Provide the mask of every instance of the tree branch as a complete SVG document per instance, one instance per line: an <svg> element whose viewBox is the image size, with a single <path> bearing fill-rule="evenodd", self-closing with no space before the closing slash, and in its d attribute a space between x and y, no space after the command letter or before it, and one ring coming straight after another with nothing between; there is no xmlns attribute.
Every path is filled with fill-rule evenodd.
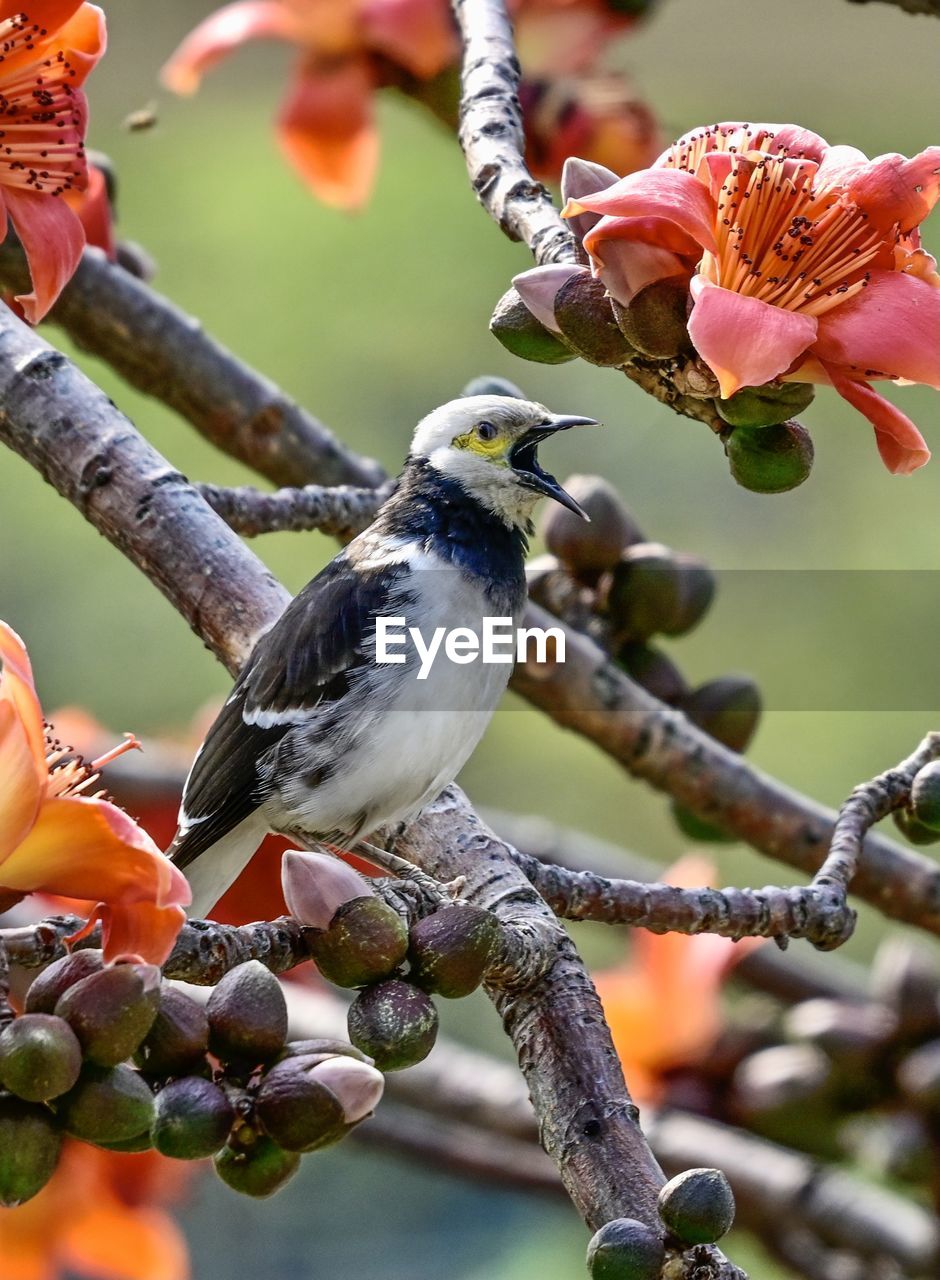
<svg viewBox="0 0 940 1280"><path fill-rule="evenodd" d="M225 487L202 483L196 486L205 500L230 528L242 536L251 537L270 532L316 530L345 542L371 523L382 503L390 496L393 486L387 482L378 488L308 485L301 488L282 488L273 493L263 492L251 486Z"/></svg>

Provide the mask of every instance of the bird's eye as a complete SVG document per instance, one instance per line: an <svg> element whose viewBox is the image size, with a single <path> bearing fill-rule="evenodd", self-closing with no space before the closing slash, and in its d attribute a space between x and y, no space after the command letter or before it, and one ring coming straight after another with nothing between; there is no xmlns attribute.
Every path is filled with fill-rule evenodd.
<svg viewBox="0 0 940 1280"><path fill-rule="evenodd" d="M483 421L477 425L477 433L480 439L485 442L489 442L495 439L498 434L498 430L495 425L487 421Z"/></svg>

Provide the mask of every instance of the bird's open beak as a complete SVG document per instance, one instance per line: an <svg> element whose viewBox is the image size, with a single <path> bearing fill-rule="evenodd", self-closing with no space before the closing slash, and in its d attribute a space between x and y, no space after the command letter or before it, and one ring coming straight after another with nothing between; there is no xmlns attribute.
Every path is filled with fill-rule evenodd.
<svg viewBox="0 0 940 1280"><path fill-rule="evenodd" d="M577 501L563 489L556 479L540 467L537 456L538 445L555 433L577 426L599 425L596 419L578 416L554 415L539 425L529 429L512 448L509 456L510 464L516 472L520 483L554 500L589 522L590 518Z"/></svg>

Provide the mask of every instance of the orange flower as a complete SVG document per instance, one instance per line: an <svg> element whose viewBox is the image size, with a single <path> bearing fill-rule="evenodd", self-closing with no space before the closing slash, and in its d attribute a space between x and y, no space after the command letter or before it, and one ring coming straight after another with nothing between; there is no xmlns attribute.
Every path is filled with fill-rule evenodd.
<svg viewBox="0 0 940 1280"><path fill-rule="evenodd" d="M189 1167L151 1152L127 1155L104 1151L86 1144L68 1141L54 1176L40 1193L21 1207L0 1210L0 1272L4 1280L58 1280L66 1272L100 1280L189 1280L190 1270L186 1243L174 1220L161 1206L175 1199L191 1174Z"/></svg>
<svg viewBox="0 0 940 1280"><path fill-rule="evenodd" d="M105 15L96 6L76 0L33 0L28 10L22 6L30 0L0 0L0 208L10 219L27 255L34 292L16 298L29 322L36 323L47 313L78 264L86 240L81 222L62 196L73 190L84 191L88 177L84 146L88 106L80 86L106 49Z"/></svg>
<svg viewBox="0 0 940 1280"><path fill-rule="evenodd" d="M301 58L277 122L278 141L288 160L320 199L329 204L348 209L360 208L371 192L378 160L378 136L372 114L371 95L383 82L383 60L422 80L434 77L457 58L456 34L448 6L443 0L237 0L213 13L190 33L163 69L163 82L177 93L190 94L198 88L203 72L239 46L257 38L279 38L299 47Z"/></svg>
<svg viewBox="0 0 940 1280"><path fill-rule="evenodd" d="M110 960L127 955L160 965L167 957L185 917L182 908L190 899L187 881L129 816L100 795L90 797L80 794L93 783L101 766L137 742L133 740L87 766L49 738L34 688L29 660L21 640L4 622L0 624L0 888L19 893L42 892L98 902L91 917L102 920L105 956Z"/></svg>
<svg viewBox="0 0 940 1280"><path fill-rule="evenodd" d="M632 1096L642 1103L656 1103L660 1093L660 1079L665 1071L700 1060L713 1045L722 1026L721 986L730 968L763 940L746 938L737 943L715 935L657 934L638 928L631 935L631 952L624 962L593 977ZM688 887L710 884L715 870L708 860L691 854L675 865L664 877L671 884Z"/></svg>

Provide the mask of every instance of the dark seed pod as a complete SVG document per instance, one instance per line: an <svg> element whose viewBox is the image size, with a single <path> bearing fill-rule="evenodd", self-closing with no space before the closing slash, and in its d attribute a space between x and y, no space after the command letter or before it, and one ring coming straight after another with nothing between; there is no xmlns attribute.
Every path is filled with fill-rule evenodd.
<svg viewBox="0 0 940 1280"><path fill-rule="evenodd" d="M269 1138L261 1135L249 1149L235 1149L227 1144L213 1159L215 1171L224 1183L237 1192L255 1198L264 1198L276 1193L296 1172L300 1163L300 1154L285 1151Z"/></svg>
<svg viewBox="0 0 940 1280"><path fill-rule="evenodd" d="M788 1039L816 1044L832 1060L852 1075L870 1070L874 1059L890 1044L897 1031L897 1019L890 1010L873 1002L866 1004L820 997L799 1002L788 1010L783 1019L784 1029Z"/></svg>
<svg viewBox="0 0 940 1280"><path fill-rule="evenodd" d="M940 834L940 760L935 760L923 766L914 777L911 792L911 808L914 818L922 825Z"/></svg>
<svg viewBox="0 0 940 1280"><path fill-rule="evenodd" d="M718 826L700 818L688 808L673 800L670 805L672 817L681 833L690 839L706 843L735 843L737 837Z"/></svg>
<svg viewBox="0 0 940 1280"><path fill-rule="evenodd" d="M909 808L901 808L893 811L892 816L894 822L899 831L913 844L917 846L927 846L940 842L940 831L921 823Z"/></svg>
<svg viewBox="0 0 940 1280"><path fill-rule="evenodd" d="M615 1219L598 1230L589 1243L587 1254L587 1264L592 1280L659 1280L665 1258L664 1241L644 1224L632 1219Z"/></svg>
<svg viewBox="0 0 940 1280"><path fill-rule="evenodd" d="M602 477L590 475L572 475L565 479L563 486L578 502L590 518L590 523L585 522L580 516L556 503L551 504L546 511L542 524L542 535L548 549L574 575L582 580L593 581L599 573L616 565L623 550L632 543L642 541L642 534L616 489Z"/></svg>
<svg viewBox="0 0 940 1280"><path fill-rule="evenodd" d="M102 950L90 948L76 951L53 962L36 977L27 991L24 1004L25 1013L54 1013L57 1002L67 989L79 981L104 968Z"/></svg>
<svg viewBox="0 0 940 1280"><path fill-rule="evenodd" d="M52 1114L44 1107L7 1096L0 1096L0 1207L13 1208L29 1200L43 1188L52 1176L58 1162L62 1138L61 1132Z"/></svg>
<svg viewBox="0 0 940 1280"><path fill-rule="evenodd" d="M153 1141L149 1130L144 1130L140 1133L131 1138L113 1142L95 1141L91 1145L107 1150L125 1154L134 1154L153 1149Z"/></svg>
<svg viewBox="0 0 940 1280"><path fill-rule="evenodd" d="M684 351L692 350L687 324L689 301L689 288L687 276L675 276L653 282L638 290L627 306L616 305L614 309L619 326L629 343L641 353L660 359L672 358Z"/></svg>
<svg viewBox="0 0 940 1280"><path fill-rule="evenodd" d="M660 1191L658 1204L660 1215L667 1229L680 1240L689 1245L714 1243L727 1233L733 1223L735 1212L734 1197L726 1176L717 1169L700 1168L688 1170L669 1181Z"/></svg>
<svg viewBox="0 0 940 1280"><path fill-rule="evenodd" d="M206 1007L210 1030L209 1049L224 1062L240 1062L255 1064L271 1059L282 1049L286 1038L288 1022L286 1000L278 979L259 961L252 960L229 971L213 990Z"/></svg>
<svg viewBox="0 0 940 1280"><path fill-rule="evenodd" d="M208 1050L209 1024L205 1008L182 992L165 983L161 989L160 1004L153 1024L134 1055L135 1062L145 1072L154 1076L165 1076L185 1074L200 1065Z"/></svg>
<svg viewBox="0 0 940 1280"><path fill-rule="evenodd" d="M341 987L359 987L387 976L403 963L408 949L408 926L398 913L379 897L370 895L353 899L340 906L325 930L309 930L306 936L308 949L323 977Z"/></svg>
<svg viewBox="0 0 940 1280"><path fill-rule="evenodd" d="M330 1143L341 1136L347 1127L342 1104L334 1093L316 1079L316 1069L324 1059L299 1057L285 1060L271 1068L265 1075L256 1099L256 1114L265 1131L280 1147L290 1151L308 1151Z"/></svg>
<svg viewBox="0 0 940 1280"><path fill-rule="evenodd" d="M803 412L812 403L815 393L813 386L807 383L773 383L760 387L745 387L728 399L716 399L715 406L721 417L732 426L758 428L779 425Z"/></svg>
<svg viewBox="0 0 940 1280"><path fill-rule="evenodd" d="M940 1040L933 1040L915 1049L902 1060L897 1071L897 1081L903 1096L921 1110L934 1117L940 1114Z"/></svg>
<svg viewBox="0 0 940 1280"><path fill-rule="evenodd" d="M90 1141L114 1143L133 1138L150 1128L153 1114L154 1100L149 1088L138 1072L126 1065L121 1064L112 1068L87 1067L75 1087L57 1103L57 1109L62 1118L66 1131L74 1136Z"/></svg>
<svg viewBox="0 0 940 1280"><path fill-rule="evenodd" d="M278 1056L278 1062L295 1057L317 1056L322 1058L337 1055L348 1056L371 1065L373 1060L347 1041L330 1038L318 1038L288 1042Z"/></svg>
<svg viewBox="0 0 940 1280"><path fill-rule="evenodd" d="M872 998L884 1005L897 1017L900 1035L907 1040L920 1040L940 1034L940 966L933 950L909 938L889 937L879 944L870 971L870 990Z"/></svg>
<svg viewBox="0 0 940 1280"><path fill-rule="evenodd" d="M652 695L669 704L677 703L690 689L679 668L660 650L639 642L629 642L621 646L616 658L631 677Z"/></svg>
<svg viewBox="0 0 940 1280"><path fill-rule="evenodd" d="M468 995L480 985L499 938L499 924L493 913L468 904L456 904L441 909L421 919L411 928L409 956L411 963L410 977L427 990L448 998L458 998Z"/></svg>
<svg viewBox="0 0 940 1280"><path fill-rule="evenodd" d="M85 1059L100 1066L114 1066L128 1058L138 1047L155 1020L159 995L157 972L152 966L117 964L92 974L69 987L56 1003L55 1014L69 1023L78 1038Z"/></svg>
<svg viewBox="0 0 940 1280"><path fill-rule="evenodd" d="M413 985L395 978L363 989L348 1010L348 1024L350 1039L356 1046L373 1058L379 1070L385 1072L403 1069L423 1060L434 1045L438 1028L438 1015L433 1003L425 993Z"/></svg>
<svg viewBox="0 0 940 1280"><path fill-rule="evenodd" d="M626 338L616 320L606 288L600 280L583 271L574 274L562 285L555 297L554 306L555 317L564 338L571 348L589 362L604 367L620 367L632 360L637 352Z"/></svg>
<svg viewBox="0 0 940 1280"><path fill-rule="evenodd" d="M725 439L725 451L729 461L732 476L737 483L748 490L767 494L786 492L802 484L809 476L814 461L814 449L810 435L800 424L792 421L769 427L735 427Z"/></svg>
<svg viewBox="0 0 940 1280"><path fill-rule="evenodd" d="M560 338L544 327L529 310L515 289L511 288L497 303L490 322L490 330L506 350L521 358L540 363L557 364L572 360L576 356Z"/></svg>
<svg viewBox="0 0 940 1280"><path fill-rule="evenodd" d="M727 675L704 683L678 703L690 720L719 742L735 752L745 752L757 728L762 710L761 692L755 682L746 676Z"/></svg>
<svg viewBox="0 0 940 1280"><path fill-rule="evenodd" d="M235 1118L234 1108L224 1090L210 1080L195 1075L170 1081L156 1096L151 1134L154 1147L162 1154L173 1158L186 1160L206 1158L218 1152L225 1143Z"/></svg>
<svg viewBox="0 0 940 1280"><path fill-rule="evenodd" d="M659 543L637 543L627 549L613 571L607 599L607 610L616 633L625 639L644 640L657 633L675 636L685 634L700 622L714 598L715 585L714 576L703 560L683 553L676 553Z"/></svg>
<svg viewBox="0 0 940 1280"><path fill-rule="evenodd" d="M0 1036L0 1085L24 1100L35 1102L48 1101L71 1089L78 1079L82 1061L81 1045L68 1023L51 1014L23 1014L9 1024Z"/></svg>

